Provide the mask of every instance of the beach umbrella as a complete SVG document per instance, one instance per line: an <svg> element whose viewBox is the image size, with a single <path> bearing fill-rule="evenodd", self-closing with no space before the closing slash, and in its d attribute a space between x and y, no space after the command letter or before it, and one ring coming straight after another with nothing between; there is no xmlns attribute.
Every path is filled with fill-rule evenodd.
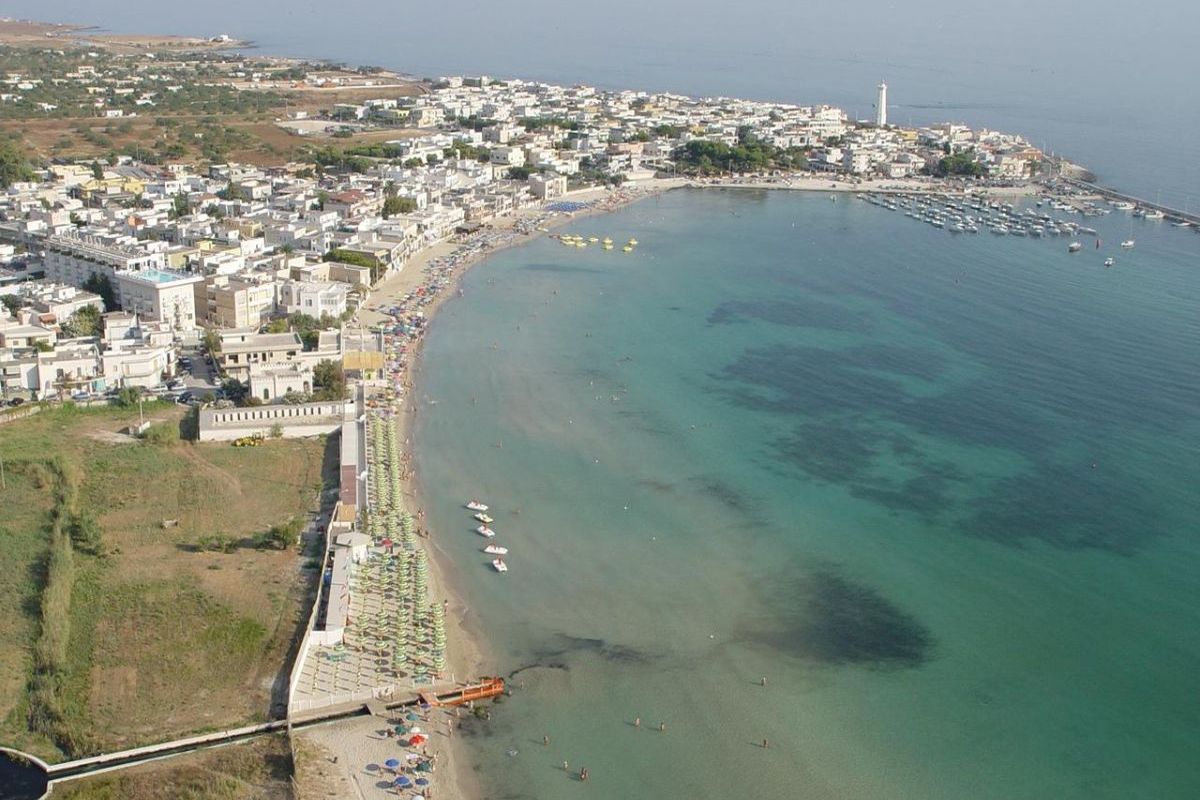
<svg viewBox="0 0 1200 800"><path fill-rule="evenodd" d="M412 746L419 746L423 744L428 741L428 737L423 734L416 734L410 738L409 745Z"/></svg>
<svg viewBox="0 0 1200 800"><path fill-rule="evenodd" d="M412 781L406 776L399 776L394 780L394 785L401 787L407 787L411 785Z"/></svg>
<svg viewBox="0 0 1200 800"><path fill-rule="evenodd" d="M406 729L401 725L396 725L393 729L396 734L402 734L406 733Z"/></svg>
<svg viewBox="0 0 1200 800"><path fill-rule="evenodd" d="M384 763L385 767L389 769L394 770L400 765L400 760L393 758L388 758Z"/></svg>
<svg viewBox="0 0 1200 800"><path fill-rule="evenodd" d="M404 717L409 721L418 721L422 718L420 716L414 713L410 712Z"/></svg>
<svg viewBox="0 0 1200 800"><path fill-rule="evenodd" d="M415 780L415 784L421 786L425 786L429 784L429 780L424 778L419 778Z"/></svg>

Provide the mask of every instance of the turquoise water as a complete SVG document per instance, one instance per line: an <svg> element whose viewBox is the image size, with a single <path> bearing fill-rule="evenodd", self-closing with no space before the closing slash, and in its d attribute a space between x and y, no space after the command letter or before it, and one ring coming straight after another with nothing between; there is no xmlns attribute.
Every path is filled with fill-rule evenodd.
<svg viewBox="0 0 1200 800"><path fill-rule="evenodd" d="M1115 214L1096 223L1107 249L1068 256L1065 238L1044 241L948 234L847 197L718 191L675 192L563 230L642 242L633 254L566 248L549 239L499 254L466 275L464 297L448 302L432 325L418 382L417 459L432 529L466 595L473 623L486 627L495 668L522 688L472 734L486 797L623 797L1004 798L1191 797L1200 792L1200 701L1193 685L1200 648L1200 550L1197 539L1200 433L1200 236L1154 223L1134 222L1135 251L1117 251L1132 222ZM511 572L494 575L461 502L477 495L489 500ZM592 773L586 788L562 772L563 760Z"/></svg>

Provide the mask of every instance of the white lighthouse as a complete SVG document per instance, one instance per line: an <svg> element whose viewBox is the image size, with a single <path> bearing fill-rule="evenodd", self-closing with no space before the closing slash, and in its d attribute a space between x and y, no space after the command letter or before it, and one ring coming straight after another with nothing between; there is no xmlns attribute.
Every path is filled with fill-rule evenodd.
<svg viewBox="0 0 1200 800"><path fill-rule="evenodd" d="M887 124L887 86L886 82L881 81L878 87L878 95L876 107L876 125L884 128Z"/></svg>

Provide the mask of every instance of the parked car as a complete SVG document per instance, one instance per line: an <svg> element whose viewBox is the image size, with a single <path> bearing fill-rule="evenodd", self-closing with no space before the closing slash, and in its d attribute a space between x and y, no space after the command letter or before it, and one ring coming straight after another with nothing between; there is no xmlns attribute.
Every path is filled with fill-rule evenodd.
<svg viewBox="0 0 1200 800"><path fill-rule="evenodd" d="M177 391L182 390L186 388L186 384L183 380L179 379L171 380L167 385L168 390Z"/></svg>
<svg viewBox="0 0 1200 800"><path fill-rule="evenodd" d="M15 407L21 405L25 402L24 398L20 397L14 397L8 401L8 406Z"/></svg>
<svg viewBox="0 0 1200 800"><path fill-rule="evenodd" d="M71 399L75 401L85 401L90 398L90 394L85 391L76 391L71 394Z"/></svg>

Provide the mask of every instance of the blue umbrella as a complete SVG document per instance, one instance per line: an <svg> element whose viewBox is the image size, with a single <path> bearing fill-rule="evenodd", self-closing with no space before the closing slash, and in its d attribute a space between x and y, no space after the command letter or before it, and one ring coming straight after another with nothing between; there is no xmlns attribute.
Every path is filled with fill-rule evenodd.
<svg viewBox="0 0 1200 800"><path fill-rule="evenodd" d="M425 786L429 784L428 780L424 778L419 778L414 782L420 786Z"/></svg>
<svg viewBox="0 0 1200 800"><path fill-rule="evenodd" d="M400 776L395 779L394 785L401 787L406 787L411 784L411 780L406 776Z"/></svg>
<svg viewBox="0 0 1200 800"><path fill-rule="evenodd" d="M399 766L400 762L394 758L390 758L385 761L384 764L388 769L394 769Z"/></svg>

